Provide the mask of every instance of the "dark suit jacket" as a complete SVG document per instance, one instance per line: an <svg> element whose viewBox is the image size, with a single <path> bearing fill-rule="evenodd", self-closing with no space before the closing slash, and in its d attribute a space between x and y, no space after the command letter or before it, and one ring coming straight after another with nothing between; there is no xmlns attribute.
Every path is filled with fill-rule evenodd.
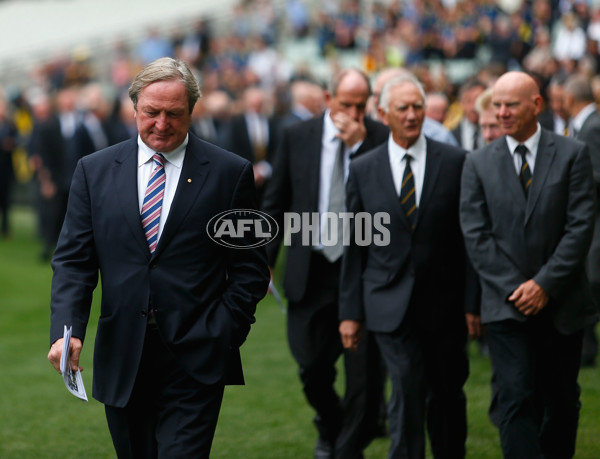
<svg viewBox="0 0 600 459"><path fill-rule="evenodd" d="M519 321L528 320L507 299L520 284L532 278L551 296L547 307L557 331L568 334L596 321L597 313L592 301L584 263L591 242L595 215L595 194L590 160L587 147L581 143L542 129L529 195L525 197L504 137L469 155L465 163L462 182L460 215L467 251L481 281L482 291L481 317L483 323L512 319Z"/></svg>
<svg viewBox="0 0 600 459"><path fill-rule="evenodd" d="M600 204L600 112L594 110L587 118L581 127L580 131L576 134L576 138L587 145L591 160L593 170L593 174L596 188L597 204ZM587 261L588 271L587 271L596 303L600 306L600 209L597 207L594 234Z"/></svg>
<svg viewBox="0 0 600 459"><path fill-rule="evenodd" d="M102 301L94 355L94 397L104 404L121 407L127 403L134 383L143 347L149 306L153 310L160 334L178 362L194 379L203 384L213 384L224 380L228 383L243 383L238 347L242 344L253 322L256 303L265 295L269 279L265 253L262 248L239 250L225 248L211 241L205 229L210 218L226 210L254 208L252 167L247 161L190 135L180 179L167 221L155 252L150 254L140 220L137 185L137 141L132 139L85 157L79 162L73 178L67 214L52 264L53 270L51 309L51 343L63 336L63 325L72 325L74 335L84 340L93 290L97 283L99 270L102 280Z"/></svg>
<svg viewBox="0 0 600 459"><path fill-rule="evenodd" d="M256 162L254 149L248 131L245 116L242 114L231 117L227 131L226 142L225 148L239 155L252 163ZM268 119L269 135L265 160L269 162L273 161L274 156L277 146L277 134L278 128L275 119Z"/></svg>
<svg viewBox="0 0 600 459"><path fill-rule="evenodd" d="M477 286L477 277L467 275L467 261L458 216L461 173L466 151L426 138L427 145L425 174L415 227L412 231L395 188L391 171L387 143L364 155L351 164L347 188L347 210L354 213L365 212L374 215L379 212L389 213L389 245L370 244L362 247L355 243L354 225L351 225L350 244L344 251L340 292L340 319L365 321L367 329L378 332L392 332L400 326L410 304L415 305L419 322L427 329L435 329L458 319L464 322L465 299L474 300L474 296L465 294L466 287L472 290Z"/></svg>
<svg viewBox="0 0 600 459"><path fill-rule="evenodd" d="M270 266L274 266L284 231L284 212L318 212L319 186L322 135L324 119L323 115L288 127L283 130L281 142L275 158L272 177L263 196L263 210L276 219L280 227L279 238L266 245ZM288 299L295 302L300 301L306 292L312 246L302 243L302 234L296 233L291 235L290 247L288 247L284 286ZM382 124L365 117L364 121L367 132L367 136L355 154L359 155L386 141L389 134L388 128Z"/></svg>

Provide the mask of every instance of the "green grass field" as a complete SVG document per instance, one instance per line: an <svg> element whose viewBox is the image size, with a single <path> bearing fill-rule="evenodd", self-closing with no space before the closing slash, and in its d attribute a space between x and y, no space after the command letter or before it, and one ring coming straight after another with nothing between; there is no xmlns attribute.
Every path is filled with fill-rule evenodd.
<svg viewBox="0 0 600 459"><path fill-rule="evenodd" d="M92 399L89 403L80 402L67 392L61 378L45 359L49 345L49 299L51 272L49 264L38 260L40 247L34 234L35 217L28 209L21 208L14 211L12 239L0 241L0 458L115 458L106 424L102 405ZM242 351L247 386L227 388L211 457L225 459L310 459L316 435L311 422L313 413L304 400L294 364L285 340L285 317L269 296L258 307L256 323ZM468 399L469 435L467 446L469 458L501 458L496 429L488 421L486 412L489 398L489 361L477 354L476 347L471 347L471 374L466 389ZM583 369L580 376L583 403L576 458L600 458L600 371L596 369ZM91 395L93 341L98 309L96 298L81 364L85 369L83 376L88 394ZM382 459L387 457L388 440L379 438L366 450L367 459Z"/></svg>

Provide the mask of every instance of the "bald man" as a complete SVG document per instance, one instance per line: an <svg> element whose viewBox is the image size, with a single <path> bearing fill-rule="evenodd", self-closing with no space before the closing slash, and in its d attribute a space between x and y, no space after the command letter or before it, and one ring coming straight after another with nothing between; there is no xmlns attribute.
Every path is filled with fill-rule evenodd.
<svg viewBox="0 0 600 459"><path fill-rule="evenodd" d="M542 129L536 119L543 103L537 85L528 74L510 71L499 78L493 88L492 99L504 136L468 156L464 166L461 190L460 219L468 254L480 278L482 291L481 318L486 327L491 356L497 375L500 440L505 458L568 458L574 455L580 404L577 380L584 327L597 321L598 313L592 299L585 271L585 262L594 227L595 193L591 163L586 145Z"/></svg>

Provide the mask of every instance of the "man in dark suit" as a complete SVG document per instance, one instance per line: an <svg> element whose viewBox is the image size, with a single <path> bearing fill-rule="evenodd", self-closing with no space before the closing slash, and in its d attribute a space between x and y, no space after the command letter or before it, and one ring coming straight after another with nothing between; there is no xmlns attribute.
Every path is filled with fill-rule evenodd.
<svg viewBox="0 0 600 459"><path fill-rule="evenodd" d="M597 108L590 80L585 75L573 75L567 79L564 85L564 94L565 98L564 105L571 121L570 130L575 138L585 143L588 147L593 169L594 180L598 199L600 196L600 113ZM600 305L600 212L597 208L596 222L592 242L587 260L587 272L595 302ZM585 327L581 362L583 366L594 366L598 352L598 341L594 325Z"/></svg>
<svg viewBox="0 0 600 459"><path fill-rule="evenodd" d="M477 98L486 88L485 84L477 79L473 78L466 80L460 87L458 96L460 105L462 110L462 115L460 123L451 131L461 147L469 151L472 151L483 146L484 142L479 129L478 118L478 113L475 107L475 102Z"/></svg>
<svg viewBox="0 0 600 459"><path fill-rule="evenodd" d="M585 261L592 237L595 215L595 190L587 147L583 143L566 138L541 128L536 120L543 103L534 79L522 72L509 72L500 77L494 85L492 100L505 135L469 156L465 162L461 188L460 218L468 254L480 278L482 290L481 318L486 327L490 352L496 373L500 437L504 458L573 457L580 403L577 380L584 327L596 322L598 314L592 299L585 269Z"/></svg>
<svg viewBox="0 0 600 459"><path fill-rule="evenodd" d="M94 397L105 405L107 420L118 457L181 457L208 458L225 385L243 383L239 349L254 322L256 303L266 294L269 278L266 256L261 248L237 250L215 244L208 233L207 223L213 216L231 209L253 209L253 180L251 163L188 134L193 106L200 94L197 82L185 62L163 57L150 64L137 75L130 88L139 135L137 139L131 139L81 159L74 173L66 218L52 264L54 271L51 304L51 347L48 358L58 371L62 348L63 325L72 326L72 368L76 371L99 272L102 278L102 307L98 325L94 358ZM156 202L148 190L157 191ZM250 234L249 243L257 242Z"/></svg>
<svg viewBox="0 0 600 459"><path fill-rule="evenodd" d="M233 116L229 122L227 131L225 148L250 161L253 165L258 200L261 201L265 186L272 174L272 163L277 143L277 124L275 119L266 115L267 107L267 95L260 87L250 87L245 90L242 98L244 109L243 113Z"/></svg>
<svg viewBox="0 0 600 459"><path fill-rule="evenodd" d="M375 343L368 339L356 354L345 353L346 391L343 404L334 388L336 373L335 365L343 350L338 331L338 294L342 247L335 245L323 245L320 220L313 223L312 240L303 240L303 231L292 233L287 252L284 286L289 305L287 318L288 338L291 351L299 366L299 373L307 400L316 411L315 422L319 435L315 451L315 458L359 458L376 432L382 381L378 381L380 361L368 357ZM263 209L277 220L283 229L285 212L312 218L314 214L343 211L344 197L344 177L351 159L385 141L389 132L385 126L364 116L370 89L369 79L363 73L353 69L344 69L334 74L326 95L328 110L322 115L283 129L281 145L275 159L273 176L264 195ZM267 246L270 266L274 267L281 239Z"/></svg>
<svg viewBox="0 0 600 459"><path fill-rule="evenodd" d="M340 332L345 348L355 350L365 329L374 333L392 382L392 394L389 404L390 458L413 458L425 456L425 426L427 422L433 454L437 458L459 458L465 455L466 427L466 399L462 388L468 376L466 345L465 299L473 299L464 288L476 289L476 277L467 274L466 256L458 219L460 177L465 155L464 150L432 140L421 133L425 112L425 92L416 77L404 75L392 79L384 86L379 104L380 115L392 132L387 142L352 163L347 188L347 210L356 216L350 230L349 244L344 252L340 293ZM358 213L368 213L375 221L376 215L387 215L387 236L381 235L381 242L359 243Z"/></svg>

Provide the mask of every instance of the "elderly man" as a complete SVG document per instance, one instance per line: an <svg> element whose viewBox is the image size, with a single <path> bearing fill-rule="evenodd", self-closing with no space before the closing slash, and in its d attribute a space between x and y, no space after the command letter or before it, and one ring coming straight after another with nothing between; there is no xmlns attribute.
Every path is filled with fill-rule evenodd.
<svg viewBox="0 0 600 459"><path fill-rule="evenodd" d="M80 159L73 177L66 217L54 257L51 302L51 347L48 357L53 366L60 372L64 326L72 327L71 368L77 371L93 295L100 274L102 278L102 307L98 324L94 360L94 397L105 405L106 416L116 452L119 458L142 457L208 458L217 421L225 384L243 384L239 349L253 324L256 304L265 295L270 277L263 249L234 250L214 243L207 231L207 222L214 216L232 209L251 209L255 207L252 165L248 161L203 141L189 133L193 107L200 94L197 81L186 64L168 57L150 63L136 76L130 88L139 136ZM249 234L249 245L257 240Z"/></svg>
<svg viewBox="0 0 600 459"><path fill-rule="evenodd" d="M492 102L505 135L468 157L464 167L461 190L460 218L468 254L480 278L482 290L481 309L482 323L486 325L489 346L496 373L500 437L504 458L573 457L575 450L575 442L580 404L577 379L584 326L596 322L598 314L592 299L585 269L585 261L592 237L595 214L595 192L590 160L586 145L540 128L537 118L543 102L534 79L522 72L509 72L499 78L493 88Z"/></svg>
<svg viewBox="0 0 600 459"><path fill-rule="evenodd" d="M436 458L448 457L459 458L465 455L466 425L466 402L463 387L468 375L464 308L475 300L476 278L468 268L458 217L460 177L465 155L465 150L432 140L421 133L425 113L425 93L419 81L410 74L391 78L384 86L379 100L379 114L392 131L387 142L351 163L347 189L347 208L350 213L387 214L388 243L364 245L357 242L356 235L364 229L354 219L351 225L349 244L344 253L340 294L340 332L345 348L357 349L366 330L375 335L392 382L392 394L389 404L390 458L416 458L425 456L425 423L428 428L433 453Z"/></svg>

